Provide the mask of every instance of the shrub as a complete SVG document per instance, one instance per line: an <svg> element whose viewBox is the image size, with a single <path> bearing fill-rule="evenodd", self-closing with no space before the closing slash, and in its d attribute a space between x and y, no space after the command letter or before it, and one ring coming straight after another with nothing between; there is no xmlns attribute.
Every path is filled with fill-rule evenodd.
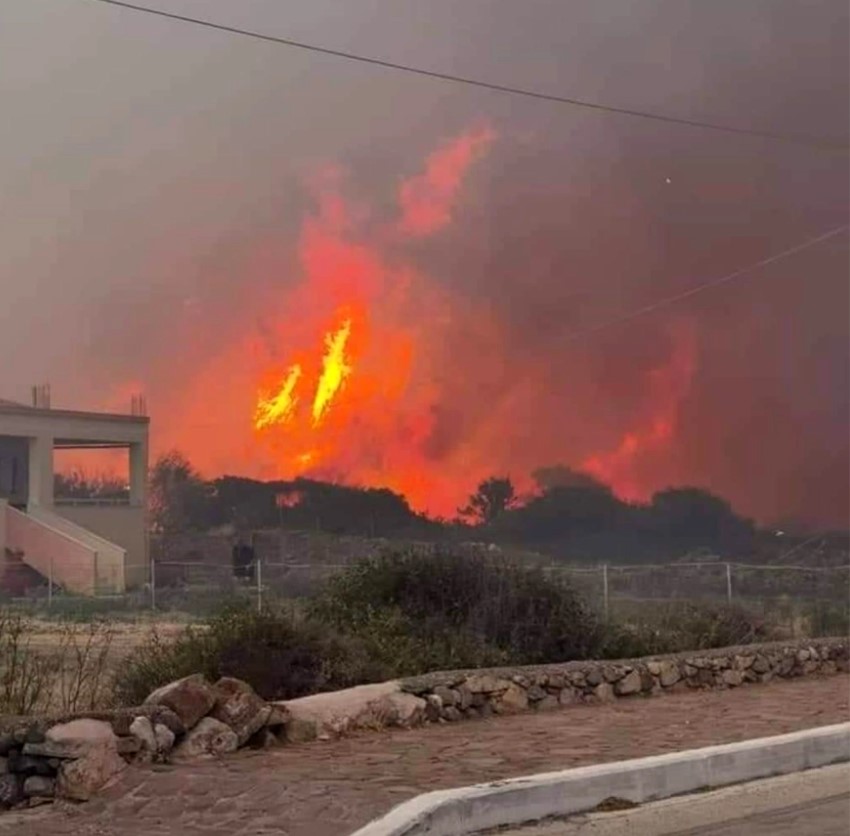
<svg viewBox="0 0 850 836"><path fill-rule="evenodd" d="M850 636L850 607L847 602L813 601L804 608L804 617L808 635L814 637L837 636Z"/></svg>
<svg viewBox="0 0 850 836"><path fill-rule="evenodd" d="M650 609L643 608L622 621L609 624L600 654L606 658L632 658L641 656L742 645L772 639L771 629L764 620L739 607L683 601L654 606Z"/></svg>
<svg viewBox="0 0 850 836"><path fill-rule="evenodd" d="M213 681L223 676L233 676L247 682L266 700L290 699L325 690L332 690L386 677L386 672L369 657L362 645L355 640L337 634L320 624L298 617L295 613L269 610L257 612L244 605L226 609L213 618L206 627L189 626L175 641L165 641L154 630L146 643L128 658L116 678L115 688L119 701L129 705L139 704L157 687L190 674L201 673Z"/></svg>
<svg viewBox="0 0 850 836"><path fill-rule="evenodd" d="M437 549L429 553L389 552L363 560L329 581L309 609L313 617L365 640L376 656L397 675L430 669L563 661L591 656L601 636L597 619L571 586L562 579L547 577L539 566L514 564L502 558L487 558Z"/></svg>
<svg viewBox="0 0 850 836"><path fill-rule="evenodd" d="M23 715L32 713L49 694L54 668L54 660L39 655L32 651L29 643L30 627L29 623L19 615L0 612L0 712Z"/></svg>

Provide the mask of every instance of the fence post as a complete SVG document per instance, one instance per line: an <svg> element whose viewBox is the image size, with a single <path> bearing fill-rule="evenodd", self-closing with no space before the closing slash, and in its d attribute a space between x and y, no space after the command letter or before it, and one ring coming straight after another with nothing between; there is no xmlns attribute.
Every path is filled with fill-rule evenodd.
<svg viewBox="0 0 850 836"><path fill-rule="evenodd" d="M732 583L732 574L731 563L726 563L726 582L727 600L727 604L731 605L733 596Z"/></svg>
<svg viewBox="0 0 850 836"><path fill-rule="evenodd" d="M52 554L49 560L48 581L48 608L52 607L53 591L53 559Z"/></svg>
<svg viewBox="0 0 850 836"><path fill-rule="evenodd" d="M149 559L150 573L151 606L152 611L156 611L156 578L155 561L152 555Z"/></svg>
<svg viewBox="0 0 850 836"><path fill-rule="evenodd" d="M608 569L608 565L604 563L602 567L603 575L603 608L605 621L608 621L609 617L609 592Z"/></svg>
<svg viewBox="0 0 850 836"><path fill-rule="evenodd" d="M262 562L260 558L257 558L256 563L257 594L257 604L258 612L262 612Z"/></svg>

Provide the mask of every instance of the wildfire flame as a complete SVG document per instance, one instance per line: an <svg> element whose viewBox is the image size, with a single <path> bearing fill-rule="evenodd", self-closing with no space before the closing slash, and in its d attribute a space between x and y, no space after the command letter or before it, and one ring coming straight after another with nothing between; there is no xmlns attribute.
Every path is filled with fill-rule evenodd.
<svg viewBox="0 0 850 836"><path fill-rule="evenodd" d="M643 498L676 477L674 450L680 426L679 414L695 367L692 335L675 333L649 369L637 366L641 384L628 407L597 422L589 418L608 398L592 369L570 360L562 387L553 386L550 365L514 353L512 326L483 295L464 292L447 278L428 275L418 257L424 245L463 218L465 185L475 164L488 152L496 134L487 126L468 129L438 145L413 172L399 179L378 210L350 197L344 169L328 165L306 181L314 206L301 221L293 266L277 232L260 239L241 270L246 274L244 299L195 347L197 369L160 408L174 419L158 423L158 447L182 449L205 475L235 472L263 480L315 479L389 488L405 496L415 510L451 517L477 483L497 473L508 473L523 496L535 490L531 472L544 464L563 461L603 479L623 498ZM276 279L296 273L297 280Z"/></svg>
<svg viewBox="0 0 850 836"><path fill-rule="evenodd" d="M353 369L346 362L345 350L351 331L351 320L347 319L336 332L327 334L325 338L326 353L323 359L323 370L319 380L312 408L312 420L314 427L319 424L334 398L338 394Z"/></svg>
<svg viewBox="0 0 850 836"><path fill-rule="evenodd" d="M654 454L664 450L672 441L678 420L681 404L689 389L696 366L696 348L695 333L690 323L681 320L672 331L673 353L666 363L650 372L648 382L651 413L643 424L624 433L620 441L612 450L593 454L582 462L581 469L608 484L621 499L629 501L645 500L658 485L641 472L641 465Z"/></svg>
<svg viewBox="0 0 850 836"><path fill-rule="evenodd" d="M295 388L302 375L302 367L298 364L294 364L289 370L276 395L272 395L267 392L260 395L256 406L254 422L255 428L259 430L273 425L286 423L292 418L298 403L298 398L295 392Z"/></svg>

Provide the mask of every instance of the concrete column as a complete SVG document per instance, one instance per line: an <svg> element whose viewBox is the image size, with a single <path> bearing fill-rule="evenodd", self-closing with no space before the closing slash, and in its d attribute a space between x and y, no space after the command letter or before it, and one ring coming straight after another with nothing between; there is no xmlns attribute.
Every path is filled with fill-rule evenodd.
<svg viewBox="0 0 850 836"><path fill-rule="evenodd" d="M148 463L148 445L146 441L131 444L129 450L129 463L130 505L146 507L147 497Z"/></svg>
<svg viewBox="0 0 850 836"><path fill-rule="evenodd" d="M6 516L7 500L4 498L0 498L0 559L4 559L3 557L6 544Z"/></svg>
<svg viewBox="0 0 850 836"><path fill-rule="evenodd" d="M54 478L53 457L54 441L53 437L45 435L29 439L29 490L28 505L37 506L48 509L52 509L54 496Z"/></svg>

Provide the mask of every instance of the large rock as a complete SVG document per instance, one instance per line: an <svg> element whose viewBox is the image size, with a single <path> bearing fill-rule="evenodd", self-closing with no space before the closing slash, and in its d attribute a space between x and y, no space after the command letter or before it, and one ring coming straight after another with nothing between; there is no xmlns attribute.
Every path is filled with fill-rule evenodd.
<svg viewBox="0 0 850 836"><path fill-rule="evenodd" d="M23 788L23 793L28 797L53 798L56 793L56 779L52 777L34 775L29 777L24 781Z"/></svg>
<svg viewBox="0 0 850 836"><path fill-rule="evenodd" d="M61 797L81 801L86 801L121 775L128 763L118 754L115 742L103 741L89 747L85 754L77 759L63 762L60 767L55 793Z"/></svg>
<svg viewBox="0 0 850 836"><path fill-rule="evenodd" d="M614 688L617 695L624 696L639 693L642 689L642 680L639 670L632 670L621 679L615 683Z"/></svg>
<svg viewBox="0 0 850 836"><path fill-rule="evenodd" d="M187 761L202 758L219 756L237 751L239 744L237 734L226 724L212 717L205 717L190 730L179 744L173 749L172 756L173 761Z"/></svg>
<svg viewBox="0 0 850 836"><path fill-rule="evenodd" d="M156 735L153 724L149 718L145 716L139 716L134 719L129 728L130 733L139 743L141 748L140 753L143 758L149 759L154 757L158 751L158 747Z"/></svg>
<svg viewBox="0 0 850 836"><path fill-rule="evenodd" d="M201 719L207 715L215 706L217 695L214 687L201 674L195 674L168 684L154 691L145 701L145 705L158 705L167 707L176 714L187 731L195 727Z"/></svg>
<svg viewBox="0 0 850 836"><path fill-rule="evenodd" d="M117 738L108 722L90 719L80 719L56 725L46 731L43 742L35 743L26 743L23 748L24 754L51 758L70 759L78 758L86 754L92 748L105 746L110 747L117 752Z"/></svg>
<svg viewBox="0 0 850 836"><path fill-rule="evenodd" d="M176 740L176 736L170 728L163 724L157 723L154 727L157 754L161 756L167 755L173 748Z"/></svg>
<svg viewBox="0 0 850 836"><path fill-rule="evenodd" d="M506 691L512 683L508 680L486 674L482 675L475 674L468 677L464 683L466 687L472 694L483 693L487 694L494 693L500 693Z"/></svg>
<svg viewBox="0 0 850 836"><path fill-rule="evenodd" d="M518 713L527 710L528 706L528 696L526 690L521 686L511 681L508 687L493 704L493 710L499 714L505 714Z"/></svg>
<svg viewBox="0 0 850 836"><path fill-rule="evenodd" d="M331 739L359 729L370 729L392 726L412 727L419 724L425 720L427 705L426 700L402 690L397 681L359 686L341 691L313 695L275 704L286 709L289 715L285 733L288 742L302 742L316 738Z"/></svg>
<svg viewBox="0 0 850 836"><path fill-rule="evenodd" d="M660 663L660 673L659 677L660 683L663 687L670 687L677 683L682 678L678 667L674 662L666 660Z"/></svg>
<svg viewBox="0 0 850 836"><path fill-rule="evenodd" d="M15 751L10 753L6 763L8 772L24 775L47 776L51 776L55 774L56 770L51 767L49 760L44 758L20 753Z"/></svg>
<svg viewBox="0 0 850 836"><path fill-rule="evenodd" d="M266 724L272 712L272 708L261 699L248 684L237 679L227 677L216 682L217 701L210 716L224 723L236 733L239 746L243 745Z"/></svg>
<svg viewBox="0 0 850 836"><path fill-rule="evenodd" d="M134 707L78 713L54 720L54 723L80 719L89 719L100 720L110 723L115 734L119 737L127 737L130 733L130 726L138 716L148 717L152 724L161 723L169 727L178 736L183 734L186 730L183 724L174 712L165 706L152 704ZM33 738L25 742L42 742L43 736L39 739ZM50 726L49 722L45 728Z"/></svg>
<svg viewBox="0 0 850 836"><path fill-rule="evenodd" d="M0 775L0 807L11 807L21 802L24 798L23 788L24 780L21 776L10 774Z"/></svg>

